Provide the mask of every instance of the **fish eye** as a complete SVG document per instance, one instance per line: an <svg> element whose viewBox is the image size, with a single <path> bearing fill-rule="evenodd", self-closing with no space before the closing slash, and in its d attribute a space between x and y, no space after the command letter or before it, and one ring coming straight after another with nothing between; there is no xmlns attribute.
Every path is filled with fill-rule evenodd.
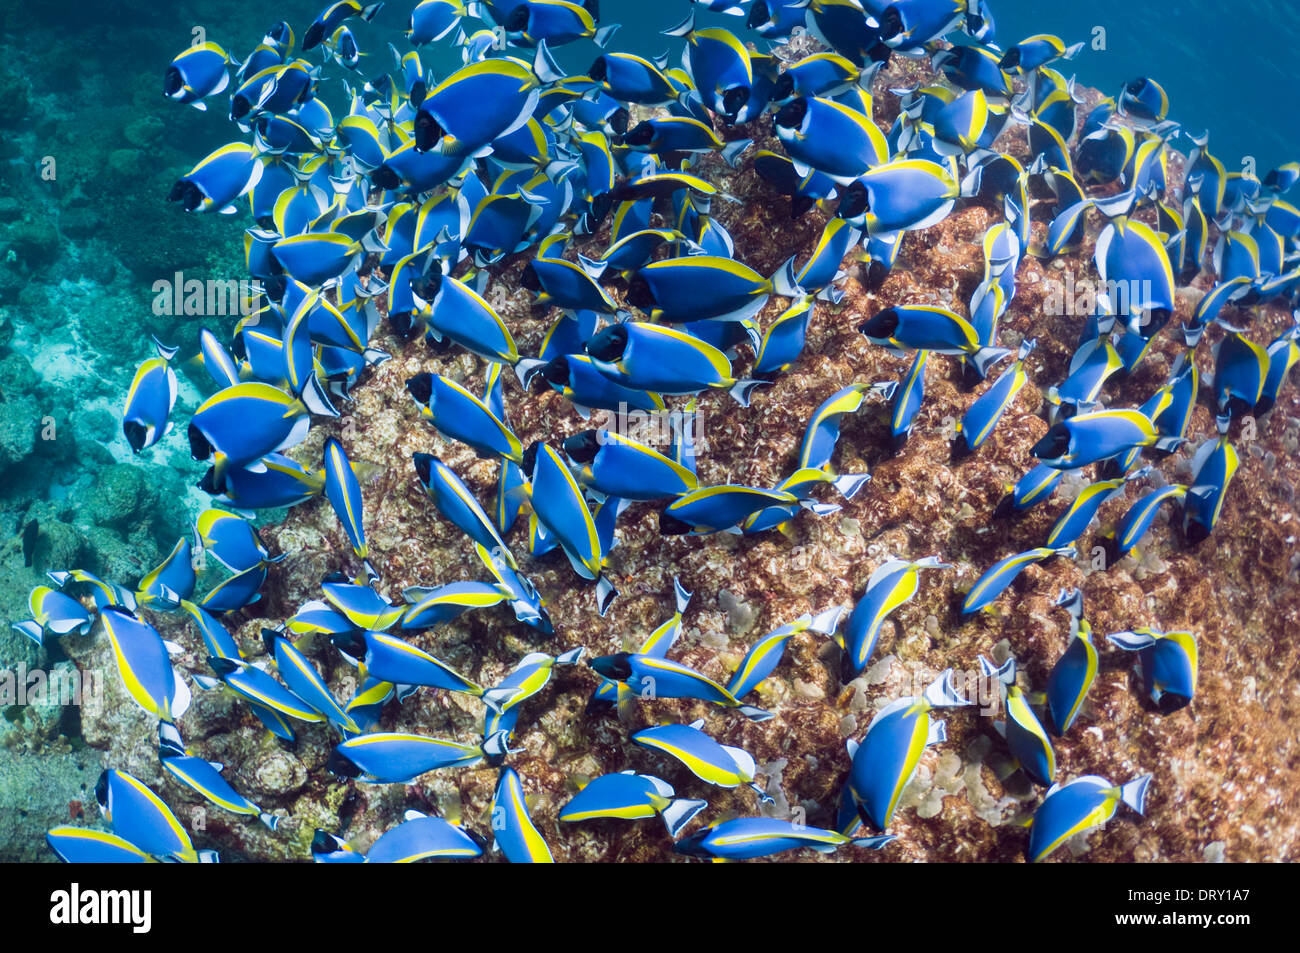
<svg viewBox="0 0 1300 953"><path fill-rule="evenodd" d="M624 681L631 677L632 671L629 661L629 653L622 652L589 660L588 665L600 674L615 681Z"/></svg>

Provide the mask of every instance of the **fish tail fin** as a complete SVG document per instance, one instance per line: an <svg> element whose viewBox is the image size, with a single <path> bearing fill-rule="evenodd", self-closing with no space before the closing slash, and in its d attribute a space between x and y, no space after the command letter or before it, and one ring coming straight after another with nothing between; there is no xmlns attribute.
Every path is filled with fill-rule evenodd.
<svg viewBox="0 0 1300 953"><path fill-rule="evenodd" d="M934 707L951 707L966 706L974 704L958 694L953 681L953 670L949 667L925 689L924 698Z"/></svg>
<svg viewBox="0 0 1300 953"><path fill-rule="evenodd" d="M781 296L794 299L806 297L806 291L796 282L795 265L796 256L791 256L776 272L771 279L775 293Z"/></svg>
<svg viewBox="0 0 1300 953"><path fill-rule="evenodd" d="M970 360L981 379L986 377L989 369L996 363L1012 353L1010 349L994 347L982 347L974 354L970 356Z"/></svg>
<svg viewBox="0 0 1300 953"><path fill-rule="evenodd" d="M673 577L676 611L680 615L684 613L693 595L694 594L684 588L677 577Z"/></svg>
<svg viewBox="0 0 1300 953"><path fill-rule="evenodd" d="M896 839L899 835L893 835L887 834L868 837L854 838L849 841L850 846L854 846L869 849L877 850L881 849L889 843Z"/></svg>
<svg viewBox="0 0 1300 953"><path fill-rule="evenodd" d="M1121 786L1121 800L1139 815L1144 815L1145 803L1148 788L1152 780L1152 775L1147 774L1132 780Z"/></svg>
<svg viewBox="0 0 1300 953"><path fill-rule="evenodd" d="M738 162L740 157L748 148L752 144L753 140L748 138L735 140L724 146L720 153L722 158L730 167L735 168Z"/></svg>
<svg viewBox="0 0 1300 953"><path fill-rule="evenodd" d="M686 18L675 26L661 32L662 35L684 37L689 37L695 30L695 13L693 8Z"/></svg>
<svg viewBox="0 0 1300 953"><path fill-rule="evenodd" d="M845 610L844 606L835 606L812 617L808 625L808 629L828 635L834 635Z"/></svg>
<svg viewBox="0 0 1300 953"><path fill-rule="evenodd" d="M738 708L739 712L747 719L754 722L761 722L771 720L774 716L771 712L754 706L746 705L740 705Z"/></svg>
<svg viewBox="0 0 1300 953"><path fill-rule="evenodd" d="M846 499L850 499L866 485L871 480L871 476L868 472L860 474L845 474L831 480L832 486Z"/></svg>
<svg viewBox="0 0 1300 953"><path fill-rule="evenodd" d="M597 581L597 602L598 614L603 618L607 613L612 603L619 593L612 583L602 574Z"/></svg>
<svg viewBox="0 0 1300 953"><path fill-rule="evenodd" d="M515 373L523 387L527 390L538 371L546 364L542 360L531 358L522 358L514 366Z"/></svg>
<svg viewBox="0 0 1300 953"><path fill-rule="evenodd" d="M757 387L770 384L770 381L754 379L740 379L728 389L729 395L743 407L749 407L752 394Z"/></svg>
<svg viewBox="0 0 1300 953"><path fill-rule="evenodd" d="M43 646L44 629L35 619L30 619L11 624L11 628L21 633L34 642L39 646Z"/></svg>
<svg viewBox="0 0 1300 953"><path fill-rule="evenodd" d="M995 666L981 655L978 660L982 675L987 678L995 678L1003 687L1015 684L1017 668L1015 657L1010 657L1000 666Z"/></svg>
<svg viewBox="0 0 1300 953"><path fill-rule="evenodd" d="M280 819L278 816L262 811L258 816L260 821L272 832L276 832Z"/></svg>
<svg viewBox="0 0 1300 953"><path fill-rule="evenodd" d="M659 812L670 837L675 839L682 828L702 810L708 806L707 801L698 799L678 798L674 798Z"/></svg>
<svg viewBox="0 0 1300 953"><path fill-rule="evenodd" d="M545 84L552 84L563 80L567 76L552 55L544 39L538 42L533 64L533 70L539 80Z"/></svg>
<svg viewBox="0 0 1300 953"><path fill-rule="evenodd" d="M605 49L615 33L620 30L622 25L618 23L615 23L598 29L595 34L593 40L598 47Z"/></svg>

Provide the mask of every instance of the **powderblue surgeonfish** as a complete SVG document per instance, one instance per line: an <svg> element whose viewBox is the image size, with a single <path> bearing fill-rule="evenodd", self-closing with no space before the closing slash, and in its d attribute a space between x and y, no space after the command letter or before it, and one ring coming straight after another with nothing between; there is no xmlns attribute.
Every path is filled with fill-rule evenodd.
<svg viewBox="0 0 1300 953"><path fill-rule="evenodd" d="M176 401L178 386L176 375L168 364L178 351L155 341L158 356L143 363L137 371L129 389L123 413L123 429L128 442L135 454L158 443L173 428L168 419Z"/></svg>
<svg viewBox="0 0 1300 953"><path fill-rule="evenodd" d="M702 718L689 725L679 724L664 724L644 729L631 735L630 740L635 744L670 755L678 760L700 779L717 787L734 788L744 784L754 790L765 803L771 800L762 787L755 782L757 767L751 754L739 748L720 744L702 730L704 722Z"/></svg>
<svg viewBox="0 0 1300 953"><path fill-rule="evenodd" d="M929 365L930 350L918 350L910 367L899 382L887 382L886 386L892 387L892 404L890 418L890 427L893 449L898 452L906 445L925 399L925 380Z"/></svg>
<svg viewBox="0 0 1300 953"><path fill-rule="evenodd" d="M218 211L223 214L233 214L238 210L234 203L256 186L264 170L254 147L240 142L236 142L220 147L200 162L188 173L177 181L168 196L169 201L178 201L187 212L201 212Z"/></svg>
<svg viewBox="0 0 1300 953"><path fill-rule="evenodd" d="M120 864L131 863L151 863L156 861L148 853L117 834L95 829L71 826L61 826L50 829L46 835L46 842L62 861L69 863Z"/></svg>
<svg viewBox="0 0 1300 953"><path fill-rule="evenodd" d="M1161 506L1168 502L1186 500L1189 487L1185 484L1168 484L1155 489L1136 500L1120 520L1113 532L1114 547L1116 556L1121 557L1127 554L1142 540L1153 525Z"/></svg>
<svg viewBox="0 0 1300 953"><path fill-rule="evenodd" d="M1239 457L1227 434L1228 419L1221 416L1216 422L1221 434L1217 439L1206 440L1197 451L1191 462L1193 476L1185 499L1184 514L1184 532L1190 542L1199 543L1211 534L1220 517L1227 490L1239 466Z"/></svg>
<svg viewBox="0 0 1300 953"><path fill-rule="evenodd" d="M1012 755L1026 775L1034 782L1046 787L1053 783L1056 771L1056 757L1047 733L1030 706L1027 694L1015 684L1017 666L1014 658L1009 658L1001 667L996 667L981 655L979 661L982 677L996 680L1006 709L1006 721L995 722L994 726L1004 737Z"/></svg>
<svg viewBox="0 0 1300 953"><path fill-rule="evenodd" d="M852 681L865 669L874 649L886 618L894 611L911 600L919 589L919 574L921 569L944 569L953 567L934 556L913 560L893 558L886 561L873 572L861 597L851 613L840 641L844 651L842 658L841 677L844 682Z"/></svg>
<svg viewBox="0 0 1300 953"><path fill-rule="evenodd" d="M431 816L415 810L407 810L402 823L382 834L365 854L366 863L411 863L422 860L467 860L481 856L486 845L478 835L441 817Z"/></svg>
<svg viewBox="0 0 1300 953"><path fill-rule="evenodd" d="M614 382L628 388L660 394L693 394L709 389L724 389L742 406L748 406L753 389L766 382L732 377L731 363L721 351L681 329L642 322L626 322L612 325L597 333L586 345L587 353L594 359L596 368Z"/></svg>
<svg viewBox="0 0 1300 953"><path fill-rule="evenodd" d="M1188 705L1194 696L1198 669L1197 637L1189 631L1160 632L1146 626L1132 630L1108 635L1108 640L1118 648L1139 653L1137 667L1143 691L1162 713L1170 713Z"/></svg>
<svg viewBox="0 0 1300 953"><path fill-rule="evenodd" d="M563 444L564 453L581 468L574 474L579 483L606 496L634 500L649 500L673 498L698 489L698 479L692 470L648 446L612 430L586 430L567 438Z"/></svg>
<svg viewBox="0 0 1300 953"><path fill-rule="evenodd" d="M727 685L727 690L737 699L743 698L759 686L779 665L784 653L785 646L791 637L803 631L814 631L829 635L834 633L843 611L842 607L836 607L814 616L807 614L768 633L751 646Z"/></svg>
<svg viewBox="0 0 1300 953"><path fill-rule="evenodd" d="M171 810L155 792L134 776L116 769L108 769L101 774L95 786L96 799L105 817L112 825L115 833L141 850L157 858L185 863L214 862L217 856L210 851L196 851L186 830Z"/></svg>
<svg viewBox="0 0 1300 953"><path fill-rule="evenodd" d="M272 831L276 830L280 818L265 811L242 795L222 776L222 765L204 760L189 753L177 729L172 725L161 723L159 727L159 759L165 771L182 784L196 791L214 805L235 814L256 817Z"/></svg>
<svg viewBox="0 0 1300 953"><path fill-rule="evenodd" d="M362 676L396 684L425 686L482 697L483 688L457 672L445 663L409 642L383 632L367 631L360 633L353 631L332 636L331 640L346 657L356 661L361 669Z"/></svg>
<svg viewBox="0 0 1300 953"><path fill-rule="evenodd" d="M1097 481L1084 487L1050 530L1044 545L1053 548L1065 546L1076 542L1084 533L1103 504L1121 492L1128 482L1146 477L1152 472L1150 466L1116 479Z"/></svg>
<svg viewBox="0 0 1300 953"><path fill-rule="evenodd" d="M324 9L310 25L304 34L301 49L305 52L319 45L330 36L349 18L357 17L366 22L372 21L384 5L382 2L366 5L354 0L337 0Z"/></svg>
<svg viewBox="0 0 1300 953"><path fill-rule="evenodd" d="M491 519L459 476L436 457L429 454L415 453L413 459L416 472L429 497L443 516L476 543L491 551L500 553L511 569L518 569L518 564Z"/></svg>
<svg viewBox="0 0 1300 953"><path fill-rule="evenodd" d="M1079 715L1081 707L1098 672L1098 653L1092 638L1091 626L1083 616L1083 598L1080 589L1061 590L1056 604L1065 608L1071 615L1071 637L1065 651L1053 666L1044 690L1047 718L1045 726L1060 737L1068 732Z"/></svg>
<svg viewBox="0 0 1300 953"><path fill-rule="evenodd" d="M351 463L340 442L332 436L326 443L323 463L325 475L325 494L348 537L355 555L362 561L366 574L372 579L376 574L368 561L369 549L366 539L361 488Z"/></svg>
<svg viewBox="0 0 1300 953"><path fill-rule="evenodd" d="M504 767L501 771L492 806L492 823L495 845L511 863L553 863L553 857L548 846L531 818L519 775L511 767Z"/></svg>
<svg viewBox="0 0 1300 953"><path fill-rule="evenodd" d="M225 50L214 42L204 42L192 46L174 57L164 75L163 89L164 95L176 102L190 105L201 111L206 111L205 98L223 92L229 84L230 78L228 70L230 59Z"/></svg>
<svg viewBox="0 0 1300 953"><path fill-rule="evenodd" d="M466 443L481 457L499 457L517 463L523 463L523 447L518 437L477 397L461 385L441 375L420 373L406 381L406 388L419 407L422 418L428 421L446 438Z"/></svg>
<svg viewBox="0 0 1300 953"><path fill-rule="evenodd" d="M495 747L501 739L492 738L476 744L466 744L419 735L394 732L382 732L355 736L338 744L331 753L328 765L329 770L342 777L355 778L371 783L408 783L422 774L444 768L473 766L487 760L491 763L505 751Z"/></svg>
<svg viewBox="0 0 1300 953"><path fill-rule="evenodd" d="M694 698L737 710L751 721L764 721L773 717L770 712L743 703L726 688L689 667L656 654L620 652L591 659L588 664L604 678L627 685L635 695L646 699L667 698Z"/></svg>
<svg viewBox="0 0 1300 953"><path fill-rule="evenodd" d="M831 853L844 845L880 849L896 838L896 834L864 838L852 838L840 833L780 818L758 817L740 817L702 829L678 841L673 848L678 853L702 859L721 861L753 859L800 848L810 848L822 853Z"/></svg>
<svg viewBox="0 0 1300 953"><path fill-rule="evenodd" d="M1006 557L996 563L980 577L968 592L961 609L963 615L976 612L989 606L1015 579L1029 565L1058 556L1073 558L1078 554L1075 547L1071 545L1057 548L1040 547Z"/></svg>
<svg viewBox="0 0 1300 953"><path fill-rule="evenodd" d="M230 470L237 468L260 471L263 457L292 447L304 440L310 425L310 415L300 400L274 386L256 381L248 381L223 389L200 405L190 420L188 434L192 455L199 460L213 459L214 484L220 485Z"/></svg>
<svg viewBox="0 0 1300 953"><path fill-rule="evenodd" d="M1077 778L1065 784L1053 786L1035 812L1030 828L1025 858L1030 862L1041 861L1072 837L1106 824L1115 814L1120 804L1125 804L1140 815L1144 814L1146 793L1153 776L1148 774L1137 778L1119 787L1102 777L1090 775Z"/></svg>
<svg viewBox="0 0 1300 953"><path fill-rule="evenodd" d="M907 350L925 350L945 354L960 355L970 360L982 378L992 364L1009 353L1006 349L986 346L981 343L976 332L967 320L944 308L925 305L887 307L859 326L858 330L874 344L900 355Z"/></svg>
<svg viewBox="0 0 1300 953"><path fill-rule="evenodd" d="M149 714L164 722L172 723L186 711L191 699L191 692L183 677L171 664L168 645L154 627L125 608L118 606L103 606L99 612L98 619L111 643L115 660L125 688L134 701Z"/></svg>
<svg viewBox="0 0 1300 953"><path fill-rule="evenodd" d="M889 150L883 134L871 119L848 105L818 97L799 97L780 107L774 118L775 133L794 162L796 171L803 175L813 170L823 173L839 185L848 186L874 167L887 162Z"/></svg>
<svg viewBox="0 0 1300 953"><path fill-rule="evenodd" d="M33 618L13 623L12 627L39 645L43 645L46 633L61 636L75 633L85 636L90 630L94 621L81 602L62 592L46 586L40 586L33 589L29 595L29 609Z"/></svg>
<svg viewBox="0 0 1300 953"><path fill-rule="evenodd" d="M674 789L661 779L629 770L620 773L603 775L595 778L582 787L579 793L560 809L558 817L559 822L574 822L602 818L638 819L659 816L667 828L670 837L676 837L678 832L708 804L703 800L676 797Z"/></svg>
<svg viewBox="0 0 1300 953"><path fill-rule="evenodd" d="M1031 449L1031 453L1048 465L1060 469L1075 469L1117 456L1135 447L1151 447L1166 452L1178 448L1183 438L1164 436L1143 412L1132 409L1106 409L1072 417L1057 423Z"/></svg>
<svg viewBox="0 0 1300 953"><path fill-rule="evenodd" d="M671 258L650 263L637 272L629 285L627 301L650 315L656 321L675 323L708 319L738 321L751 318L761 310L773 290L773 282L742 263L731 259L706 255L693 255L682 258Z"/></svg>
<svg viewBox="0 0 1300 953"><path fill-rule="evenodd" d="M276 669L290 691L309 704L342 732L358 733L361 729L336 701L316 665L283 634L270 629L262 629L262 638L268 652L275 661Z"/></svg>
<svg viewBox="0 0 1300 953"><path fill-rule="evenodd" d="M852 764L841 798L836 827L840 833L851 836L863 821L882 833L888 829L903 791L916 771L925 747L947 740L944 721L932 719L930 713L935 708L965 706L973 703L957 695L950 668L928 686L921 697L902 697L877 712L861 742L847 742Z"/></svg>
<svg viewBox="0 0 1300 953"><path fill-rule="evenodd" d="M890 236L900 232L926 229L946 219L960 194L960 185L946 168L928 160L902 158L879 165L863 174L845 188L837 214L851 223L858 225L872 236Z"/></svg>
<svg viewBox="0 0 1300 953"><path fill-rule="evenodd" d="M990 436L1004 412L1008 408L1027 380L1024 364L1025 360L1037 344L1031 339L1021 344L1016 361L998 377L994 384L971 405L959 424L958 437L967 451L973 451L979 448Z"/></svg>
<svg viewBox="0 0 1300 953"><path fill-rule="evenodd" d="M664 658L672 648L681 632L683 615L693 594L683 587L679 579L674 578L675 613L668 619L655 628L639 647L639 654ZM630 705L638 695L628 683L605 678L589 699L587 710L589 714L602 712L617 705L623 713L630 714Z"/></svg>

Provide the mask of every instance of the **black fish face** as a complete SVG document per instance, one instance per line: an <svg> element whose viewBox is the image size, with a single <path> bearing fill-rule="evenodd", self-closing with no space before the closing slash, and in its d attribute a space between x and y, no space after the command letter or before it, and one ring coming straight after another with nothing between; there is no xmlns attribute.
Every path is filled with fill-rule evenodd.
<svg viewBox="0 0 1300 953"><path fill-rule="evenodd" d="M676 841L673 846L674 852L699 859L712 859L714 855L709 852L703 845L704 839L712 832L713 828L706 828Z"/></svg>
<svg viewBox="0 0 1300 953"><path fill-rule="evenodd" d="M751 9L746 24L748 29L757 29L771 22L772 18L770 10L765 0L756 0Z"/></svg>
<svg viewBox="0 0 1300 953"><path fill-rule="evenodd" d="M417 114L414 124L416 150L422 152L428 151L436 146L445 135L445 131L436 118L422 107Z"/></svg>
<svg viewBox="0 0 1300 953"><path fill-rule="evenodd" d="M424 453L414 453L412 457L415 469L418 477L422 483L427 487L430 482L432 471L432 465L435 458L432 455Z"/></svg>
<svg viewBox="0 0 1300 953"><path fill-rule="evenodd" d="M536 465L537 456L542 445L542 441L534 441L523 453L520 466L523 474L531 481Z"/></svg>
<svg viewBox="0 0 1300 953"><path fill-rule="evenodd" d="M311 25L305 32L301 48L304 53L320 44L324 36L324 24L317 22Z"/></svg>
<svg viewBox="0 0 1300 953"><path fill-rule="evenodd" d="M108 803L108 789L109 773L106 769L98 778L95 787L95 794L97 803L103 808L106 808Z"/></svg>
<svg viewBox="0 0 1300 953"><path fill-rule="evenodd" d="M515 7L506 18L502 28L508 32L517 33L527 32L530 16L530 8L526 3Z"/></svg>
<svg viewBox="0 0 1300 953"><path fill-rule="evenodd" d="M184 81L179 69L174 66L170 66L166 72L164 78L164 94L169 97L175 96L183 87Z"/></svg>
<svg viewBox="0 0 1300 953"><path fill-rule="evenodd" d="M865 335L872 338L885 339L893 337L899 325L899 318L895 309L889 308L878 313L873 317L859 326L858 330Z"/></svg>
<svg viewBox="0 0 1300 953"><path fill-rule="evenodd" d="M612 363L621 359L627 347L628 337L627 329L622 324L616 324L604 329L595 335L586 343L585 348L588 354L596 360Z"/></svg>
<svg viewBox="0 0 1300 953"><path fill-rule="evenodd" d="M414 376L406 381L406 388L418 404L427 406L432 398L432 375L426 372Z"/></svg>
<svg viewBox="0 0 1300 953"><path fill-rule="evenodd" d="M695 529L693 525L681 520L670 514L666 510L660 512L659 523L659 530L661 535L669 536L684 535L691 533Z"/></svg>
<svg viewBox="0 0 1300 953"><path fill-rule="evenodd" d="M1020 66L1021 52L1018 47L1014 47L1006 51L998 64L999 69L1003 71L1010 71Z"/></svg>
<svg viewBox="0 0 1300 953"><path fill-rule="evenodd" d="M544 364L539 370L543 378L550 384L556 387L563 387L568 384L570 369L566 356L561 355Z"/></svg>
<svg viewBox="0 0 1300 953"><path fill-rule="evenodd" d="M590 667L606 678L616 681L626 681L633 673L629 662L630 654L625 652L591 659L588 663Z"/></svg>
<svg viewBox="0 0 1300 953"><path fill-rule="evenodd" d="M212 451L212 446L200 430L191 423L186 430L191 449L192 458L201 461L209 459Z"/></svg>
<svg viewBox="0 0 1300 953"><path fill-rule="evenodd" d="M751 89L746 86L734 86L725 92L723 98L723 112L726 116L735 117L749 101L751 96Z"/></svg>
<svg viewBox="0 0 1300 953"><path fill-rule="evenodd" d="M794 78L789 72L780 74L773 89L772 98L775 101L781 101L794 95Z"/></svg>
<svg viewBox="0 0 1300 953"><path fill-rule="evenodd" d="M646 279L640 275L636 275L629 284L626 296L627 302L642 310L652 309L656 303L654 295Z"/></svg>
<svg viewBox="0 0 1300 953"><path fill-rule="evenodd" d="M807 114L809 106L806 98L800 97L781 107L775 115L774 122L777 127L791 129L797 129L801 127Z"/></svg>
<svg viewBox="0 0 1300 953"><path fill-rule="evenodd" d="M362 774L360 768L345 755L335 749L330 755L326 766L329 771L341 777L354 779Z"/></svg>
<svg viewBox="0 0 1300 953"><path fill-rule="evenodd" d="M595 60L588 71L588 76L596 82L604 82L607 77L607 66L605 56L601 55Z"/></svg>
<svg viewBox="0 0 1300 953"><path fill-rule="evenodd" d="M330 641L340 652L358 660L364 657L367 650L364 635L356 631L337 633L330 635Z"/></svg>
<svg viewBox="0 0 1300 953"><path fill-rule="evenodd" d="M142 451L147 435L147 429L142 425L135 421L124 421L124 432L129 444L132 448L133 452L138 454Z"/></svg>
<svg viewBox="0 0 1300 953"><path fill-rule="evenodd" d="M1050 460L1057 459L1065 455L1068 451L1070 443L1070 431L1065 423L1058 423L1051 428L1046 435L1037 442L1031 449L1031 453L1036 457L1043 460Z"/></svg>
<svg viewBox="0 0 1300 953"><path fill-rule="evenodd" d="M564 452L574 461L583 464L589 464L593 462L602 445L598 432L593 429L588 429L565 439L562 444Z"/></svg>
<svg viewBox="0 0 1300 953"><path fill-rule="evenodd" d="M316 829L310 848L313 855L334 853L347 850L346 846L342 840L334 835L322 829Z"/></svg>
<svg viewBox="0 0 1300 953"><path fill-rule="evenodd" d="M837 215L842 218L853 219L871 210L870 194L867 188L860 182L854 182L844 191L843 196L837 210Z"/></svg>
<svg viewBox="0 0 1300 953"><path fill-rule="evenodd" d="M520 283L523 288L536 293L542 291L542 284L532 261L530 260L523 270L520 277Z"/></svg>
<svg viewBox="0 0 1300 953"><path fill-rule="evenodd" d="M383 164L371 174L371 180L373 185L381 189L388 190L395 190L401 187L402 181L398 175L387 164Z"/></svg>
<svg viewBox="0 0 1300 953"><path fill-rule="evenodd" d="M630 122L630 114L627 108L620 107L607 120L611 128L616 134L621 136L626 134L628 130Z"/></svg>
<svg viewBox="0 0 1300 953"><path fill-rule="evenodd" d="M879 18L879 26L878 30L881 40L889 40L903 33L905 29L902 16L896 5L890 5Z"/></svg>
<svg viewBox="0 0 1300 953"><path fill-rule="evenodd" d="M184 209L188 212L194 211L202 205L203 195L200 189L192 182L188 180L179 180L173 187L168 196L168 201L179 201Z"/></svg>
<svg viewBox="0 0 1300 953"><path fill-rule="evenodd" d="M655 129L652 123L645 121L640 123L624 136L624 143L630 146L648 146L653 142Z"/></svg>

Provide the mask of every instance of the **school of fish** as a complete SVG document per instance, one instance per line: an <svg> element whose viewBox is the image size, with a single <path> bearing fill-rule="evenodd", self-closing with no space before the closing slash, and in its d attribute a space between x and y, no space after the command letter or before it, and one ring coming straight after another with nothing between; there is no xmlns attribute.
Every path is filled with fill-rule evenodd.
<svg viewBox="0 0 1300 953"><path fill-rule="evenodd" d="M1250 309L1300 294L1300 211L1283 198L1300 177L1300 163L1286 163L1259 180L1226 167L1169 118L1169 100L1155 78L1139 77L1086 113L1063 67L1081 48L1044 34L1001 47L985 0L696 0L668 36L675 53L658 61L620 51L594 0L422 0L409 11L408 50L368 48L367 26L387 5L339 0L304 29L278 22L242 61L211 40L182 51L165 69L164 94L178 104L227 114L238 136L197 163L166 196L185 211L248 215L244 259L259 300L228 341L204 328L197 363L209 395L181 427L213 501L163 563L132 585L68 568L31 593L31 618L14 626L31 639L108 639L127 694L158 723L158 757L165 773L219 808L275 829L282 819L237 792L215 765L187 750L181 724L194 690L230 692L286 746L313 722L337 737L326 769L357 784L405 784L428 772L484 764L500 769L489 830L415 811L362 852L340 832L317 830L311 853L321 863L475 858L494 848L514 863L552 860L510 756L555 669L586 665L598 678L587 716L627 710L643 698L703 700L711 717L632 731L624 741L682 763L702 784L680 796L666 781L630 770L596 777L560 809L559 822L659 818L678 854L723 862L795 851L889 850L891 820L926 748L947 740L937 708L974 708L946 670L921 693L887 703L848 748L832 830L760 811L772 800L751 753L713 738L724 719L772 719L753 697L799 632L836 642L846 685L871 665L887 617L951 567L939 554L885 559L852 607L816 606L755 642L726 686L671 658L692 594L677 581L671 616L633 651L588 658L527 575L528 562L560 549L602 617L618 593L608 568L619 520L629 507L656 507L661 534L762 534L840 511L840 501L871 491L869 473L839 474L834 462L843 418L873 407L888 412L893 452L902 452L925 399L926 371L953 361L975 396L954 431L954 455L978 454L1028 378L1034 338L999 345L999 326L1026 255L1046 260L1089 246L1102 284L1063 382L1045 381L1051 424L991 520L1047 503L1070 472L1097 467L1039 547L995 560L965 595L961 613L985 612L1029 565L1075 554L1102 504L1140 484L1129 510L1103 537L1113 558L1134 550L1171 503L1192 546L1212 534L1238 465L1232 427L1270 410L1300 354L1300 322L1270 342L1251 340ZM381 594L384 556L367 542L366 466L351 461L336 419L387 354L376 345L383 320L403 347L468 351L483 368L484 388L425 371L405 381L412 416L497 467L496 496L480 500L457 472L429 451L395 462L427 492L433 514L458 528L480 580L409 587L396 602ZM1042 792L1023 847L1033 862L1127 808L1143 814L1150 777L1071 777L1052 741L1072 731L1098 670L1098 650L1078 588L1059 594L1073 633L1039 692L1017 684L1017 659L979 664L1001 695L999 731L1019 768ZM811 321L852 321L871 344L914 360L901 380L851 382L817 407L787 477L774 485L700 484L693 428L701 394L725 390L741 415L775 377L797 367ZM964 310L901 299L871 315L838 314L846 268L878 287L909 238L972 202L997 210L983 241L984 274ZM262 654L246 657L223 620L253 605L285 554L271 555L250 518L258 509L329 506L351 551L289 619L264 621ZM95 793L110 830L70 825L49 831L48 845L67 862L210 861L159 795L127 772L107 770ZM818 208L829 216L818 242L769 276L754 271L712 208L737 201L703 169L750 169L788 201L792 219ZM498 685L482 684L428 652L426 634L467 612L509 611L539 642ZM1149 718L1168 716L1194 701L1198 636L1137 626L1107 641L1134 656ZM578 428L526 446L511 428L511 410L550 387L580 415L635 410L667 420L671 443L657 449L615 429ZM142 455L176 430L177 350L156 341L157 356L140 365L121 411L125 438ZM1180 333L1184 350L1165 383L1140 407L1107 406L1105 386L1134 372L1175 311L1178 289L1209 268L1216 280ZM462 740L403 733L399 709L432 692L460 692L482 705L482 734ZM521 353L492 296L502 264L524 260L520 284L554 320L536 355ZM207 671L183 670L150 619L157 612L188 618L207 655ZM927 58L939 78L925 86L884 89L877 76L891 57ZM709 787L753 789L753 816L708 819ZM774 52L759 52L725 28L696 26L696 9L740 17ZM359 673L352 697L337 699L319 661L336 650ZM583 40L601 50L584 74L566 75L550 51ZM1199 443L1186 484L1159 479L1161 459L1186 442ZM426 45L459 52L462 67L437 77L421 63ZM1215 323L1214 379L1203 393L1194 354ZM1187 431L1197 400L1213 405L1219 433L1201 438ZM1190 141L1181 193L1165 184L1178 137ZM321 460L292 456L314 426L330 431ZM891 129L873 121L874 100L898 100ZM787 42L811 35L823 48L796 60ZM199 592L200 569L216 563L225 578ZM789 302L774 320L759 320L770 299ZM1049 189L1056 202L1030 202L1031 187Z"/></svg>

